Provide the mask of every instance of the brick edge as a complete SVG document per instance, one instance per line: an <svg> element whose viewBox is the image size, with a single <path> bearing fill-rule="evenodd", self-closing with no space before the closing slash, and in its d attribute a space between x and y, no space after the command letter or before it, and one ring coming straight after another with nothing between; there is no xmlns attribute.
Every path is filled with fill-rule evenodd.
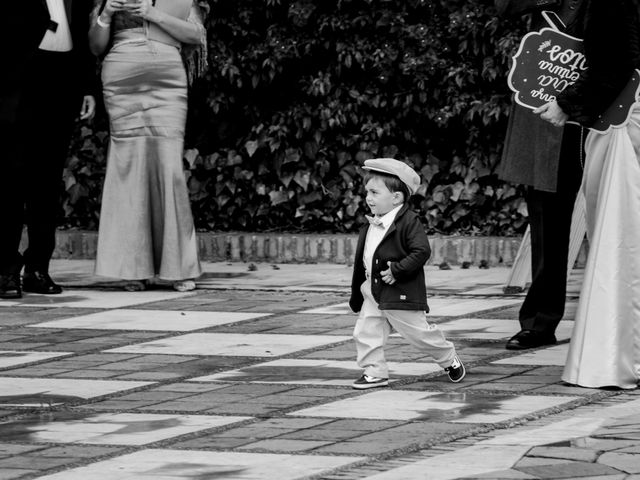
<svg viewBox="0 0 640 480"><path fill-rule="evenodd" d="M323 263L352 264L357 241L356 235L336 234L273 234L251 233L206 233L198 233L198 243L201 260L210 262L229 261L284 263ZM489 266L505 265L510 267L515 260L522 237L495 237L431 236L432 256L428 264L437 265L446 262L453 266L468 262L472 265L479 265L484 261ZM61 230L57 232L57 243L53 258L80 259L94 259L96 254L97 240L97 232ZM586 256L584 245L576 264L584 264Z"/></svg>

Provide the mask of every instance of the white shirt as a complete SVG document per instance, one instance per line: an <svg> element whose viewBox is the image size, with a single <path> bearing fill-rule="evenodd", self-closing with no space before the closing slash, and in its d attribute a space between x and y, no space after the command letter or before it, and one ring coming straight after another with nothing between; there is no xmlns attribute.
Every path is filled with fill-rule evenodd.
<svg viewBox="0 0 640 480"><path fill-rule="evenodd" d="M372 264L374 253L389 229L402 205L400 205L379 218L382 223L380 226L370 225L367 234L363 255L363 262L367 273L367 277L369 277L372 270Z"/></svg>
<svg viewBox="0 0 640 480"><path fill-rule="evenodd" d="M73 46L71 34L65 8L64 0L46 0L52 22L53 21L59 24L55 33L48 28L39 46L41 50L60 52L67 52L71 50Z"/></svg>

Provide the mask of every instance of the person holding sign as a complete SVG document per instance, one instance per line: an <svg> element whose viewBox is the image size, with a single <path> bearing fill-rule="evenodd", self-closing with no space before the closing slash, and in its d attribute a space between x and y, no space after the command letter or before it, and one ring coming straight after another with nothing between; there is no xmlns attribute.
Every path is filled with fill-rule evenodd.
<svg viewBox="0 0 640 480"><path fill-rule="evenodd" d="M640 3L636 0L589 0L586 8L584 38L585 57L588 69L581 78L552 101L534 110L543 120L560 127L573 120L593 129L586 139L586 158L583 185L586 201L587 233L590 245L584 279L568 356L562 378L567 383L594 388L602 387L637 388L640 376L640 105L637 101L640 77ZM614 127L606 129L598 128L604 119L621 113L626 121L621 125L611 121ZM630 87L634 95L628 103L623 98Z"/></svg>
<svg viewBox="0 0 640 480"><path fill-rule="evenodd" d="M532 282L519 313L521 330L507 342L506 349L518 350L556 343L555 330L564 314L566 291L566 281L571 217L582 173L581 164L583 137L581 128L574 124L562 129L555 128L533 114L531 110L513 101L501 162L497 168L497 173L502 180L527 186L526 200L528 208L531 234L532 264ZM584 0L496 0L495 4L500 16L531 14L531 27L533 32L549 26L541 14L545 11L554 11L564 24L566 33L576 36L581 36Z"/></svg>

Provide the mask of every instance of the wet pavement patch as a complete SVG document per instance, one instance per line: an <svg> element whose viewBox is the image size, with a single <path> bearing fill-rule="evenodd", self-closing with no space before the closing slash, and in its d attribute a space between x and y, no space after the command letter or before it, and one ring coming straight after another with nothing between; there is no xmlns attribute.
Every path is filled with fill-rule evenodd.
<svg viewBox="0 0 640 480"><path fill-rule="evenodd" d="M141 445L203 430L224 426L246 420L250 417L198 415L153 414L143 413L116 413L102 414L75 412L53 412L53 413L30 416L16 421L0 423L0 441L11 442L31 442L76 443L100 445Z"/></svg>

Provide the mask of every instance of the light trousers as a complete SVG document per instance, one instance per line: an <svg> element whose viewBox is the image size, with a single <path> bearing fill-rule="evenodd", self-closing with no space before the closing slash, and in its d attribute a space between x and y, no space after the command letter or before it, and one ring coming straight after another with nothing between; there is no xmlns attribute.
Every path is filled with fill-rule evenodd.
<svg viewBox="0 0 640 480"><path fill-rule="evenodd" d="M409 310L380 310L377 303L372 295L370 280L366 280L361 287L364 298L364 302L355 326L353 336L356 345L358 366L364 369L365 374L373 377L388 378L388 367L385 359L384 348L392 328L410 343L433 358L434 362L444 368L450 366L456 353L453 343L446 340L441 330L435 324L428 324L425 311Z"/></svg>

